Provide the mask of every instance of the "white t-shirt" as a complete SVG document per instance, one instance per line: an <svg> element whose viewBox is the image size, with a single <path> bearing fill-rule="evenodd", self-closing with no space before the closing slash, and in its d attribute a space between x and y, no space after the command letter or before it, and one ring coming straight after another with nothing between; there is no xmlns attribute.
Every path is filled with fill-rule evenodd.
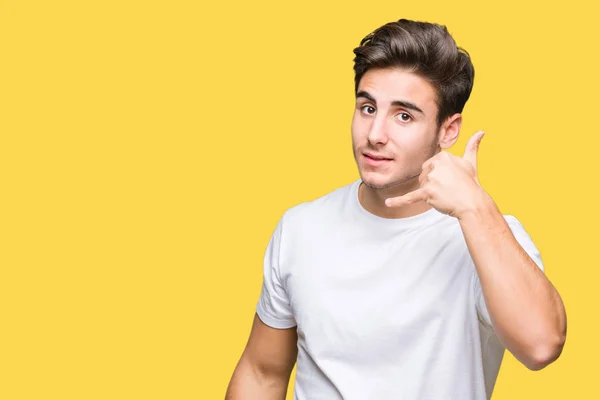
<svg viewBox="0 0 600 400"><path fill-rule="evenodd" d="M416 216L399 219L385 219L366 211L358 201L358 188L361 182L357 180L318 199L295 206L286 211L277 225L265 253L263 287L257 306L257 314L265 324L278 329L298 327L298 350L294 396L295 400L370 399L435 400L481 400L490 398L504 353L504 348L493 331L477 273L457 219L432 209ZM511 216L504 216L519 243L543 271L540 254L519 221Z"/></svg>

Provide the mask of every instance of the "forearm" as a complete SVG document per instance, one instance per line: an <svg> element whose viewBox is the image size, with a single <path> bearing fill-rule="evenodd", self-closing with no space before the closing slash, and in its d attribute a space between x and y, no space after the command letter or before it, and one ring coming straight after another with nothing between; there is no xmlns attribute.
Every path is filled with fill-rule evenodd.
<svg viewBox="0 0 600 400"><path fill-rule="evenodd" d="M512 354L530 369L540 369L553 361L560 355L566 334L566 317L563 304L558 293L543 273L516 240L504 218L491 198L486 194L482 193L476 207L459 218L460 223L467 245L476 267L486 304L493 326L502 342Z"/></svg>
<svg viewBox="0 0 600 400"><path fill-rule="evenodd" d="M227 390L225 400L285 400L290 375L280 374L268 374L258 368L254 367L242 357L242 358L236 367Z"/></svg>

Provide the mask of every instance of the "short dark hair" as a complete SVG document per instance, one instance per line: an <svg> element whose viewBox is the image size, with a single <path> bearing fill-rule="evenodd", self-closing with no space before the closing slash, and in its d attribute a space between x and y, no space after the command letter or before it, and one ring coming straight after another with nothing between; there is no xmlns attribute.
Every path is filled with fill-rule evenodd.
<svg viewBox="0 0 600 400"><path fill-rule="evenodd" d="M357 93L360 80L367 71L371 69L391 68L396 67L404 68L422 77L434 86L437 92L436 101L438 108L437 122L439 128L445 119L456 113L461 113L471 93L474 79L474 69L469 54L463 49L458 47L446 27L438 24L402 19L383 25L363 38L359 46L354 49L355 94Z"/></svg>

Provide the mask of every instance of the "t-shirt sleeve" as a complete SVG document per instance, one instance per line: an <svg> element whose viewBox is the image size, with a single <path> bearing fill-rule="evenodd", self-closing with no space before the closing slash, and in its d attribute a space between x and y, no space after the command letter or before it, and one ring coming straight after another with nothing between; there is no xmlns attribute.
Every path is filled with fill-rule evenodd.
<svg viewBox="0 0 600 400"><path fill-rule="evenodd" d="M544 267L540 253L529 235L525 230L523 226L514 216L506 215L504 217L517 241L540 269L544 273ZM484 298L479 277L475 270L475 292L477 308L479 314L488 327L492 327L491 320Z"/></svg>
<svg viewBox="0 0 600 400"><path fill-rule="evenodd" d="M293 316L288 295L281 280L280 269L280 255L283 231L283 217L277 225L273 234L269 242L265 253L263 265L263 283L261 293L256 308L257 313L262 322L274 328L281 329L290 328L296 326L296 322Z"/></svg>

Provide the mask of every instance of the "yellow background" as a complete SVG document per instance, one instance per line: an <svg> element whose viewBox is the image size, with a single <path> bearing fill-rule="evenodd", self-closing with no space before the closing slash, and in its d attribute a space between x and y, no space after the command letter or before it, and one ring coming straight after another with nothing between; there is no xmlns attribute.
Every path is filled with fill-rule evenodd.
<svg viewBox="0 0 600 400"><path fill-rule="evenodd" d="M359 177L351 154L350 127L353 104L352 50L364 35L383 24L403 17L445 23L460 45L471 53L476 70L475 88L465 110L462 137L452 152L461 155L467 138L478 129L486 130L479 157L481 183L506 214L517 215L541 250L549 277L563 296L569 316L568 340L561 359L541 372L530 372L507 353L493 399L600 399L598 380L598 224L596 188L598 181L598 12L587 2L549 3L511 2L389 1L302 2L62 1L1 1L0 12L0 272L0 399L221 399L246 341L261 283L262 256L275 225L285 209L320 196Z"/></svg>

